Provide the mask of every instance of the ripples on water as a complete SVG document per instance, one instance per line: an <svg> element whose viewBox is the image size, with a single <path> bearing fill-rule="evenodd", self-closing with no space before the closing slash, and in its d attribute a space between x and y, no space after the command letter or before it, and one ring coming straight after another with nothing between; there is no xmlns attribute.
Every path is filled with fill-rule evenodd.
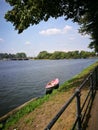
<svg viewBox="0 0 98 130"><path fill-rule="evenodd" d="M21 61L0 61L0 116L4 115L6 113L16 107L31 99L32 98L44 95L45 93L45 86L47 82L57 77L58 78L60 79L60 84L69 79L80 72L85 68L96 61L98 60L96 59L74 59L70 60L39 60Z"/></svg>

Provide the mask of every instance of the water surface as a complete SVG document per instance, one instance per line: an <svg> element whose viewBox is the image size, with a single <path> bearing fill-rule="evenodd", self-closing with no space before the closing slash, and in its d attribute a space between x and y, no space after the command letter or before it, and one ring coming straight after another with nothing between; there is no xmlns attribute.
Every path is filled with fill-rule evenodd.
<svg viewBox="0 0 98 130"><path fill-rule="evenodd" d="M47 83L49 81L55 78L59 78L61 84L65 81L71 78L75 75L82 71L85 68L96 61L98 60L96 59L72 59L70 60L38 60L20 61L0 61L0 116L4 115L5 114L9 111L20 105L29 100L32 98L42 96L45 94L45 86Z"/></svg>

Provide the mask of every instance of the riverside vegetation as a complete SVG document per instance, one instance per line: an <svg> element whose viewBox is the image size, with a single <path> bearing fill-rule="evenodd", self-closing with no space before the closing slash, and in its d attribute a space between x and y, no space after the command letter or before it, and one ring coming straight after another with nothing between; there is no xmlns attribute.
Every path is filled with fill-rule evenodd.
<svg viewBox="0 0 98 130"><path fill-rule="evenodd" d="M52 60L57 59L55 60L60 59L76 59L85 58L96 57L97 55L97 53L93 52L83 51L83 50L79 52L78 50L74 51L67 51L69 52L56 51L52 53L46 52L48 51L43 51L38 54L36 58L35 56L35 59L54 59Z"/></svg>
<svg viewBox="0 0 98 130"><path fill-rule="evenodd" d="M15 113L13 114L3 122L1 121L0 125L0 129L5 130L32 130L41 130L45 128L45 127L49 122L55 115L72 94L77 86L81 85L80 84L87 75L97 66L98 66L98 61L87 68L83 70L80 74L76 75L71 79L67 81L60 86L58 90L54 90L52 94L50 95L46 95L31 102L30 102L25 106ZM57 121L57 125L54 128L54 130L56 130L58 127L58 130L64 129L62 130L70 129L72 125L71 122L73 122L74 118L74 112L72 112L70 113L72 116L68 118L67 118L67 122L65 117L69 115L69 112L72 109L75 107L74 104L69 108L69 111L67 109L67 111L66 116L64 116ZM85 92L87 91L85 90L84 90ZM66 122L68 123L64 123ZM66 124L66 126L64 125Z"/></svg>
<svg viewBox="0 0 98 130"><path fill-rule="evenodd" d="M32 59L48 59L53 60L57 59L55 60L60 59L77 59L86 58L97 57L97 53L93 52L83 51L83 50L79 52L80 51L75 50L77 51L61 52L63 51L56 51L52 53L46 52L48 51L43 51L39 53L36 57L27 57L27 56L24 52L16 53L17 54L0 53L0 60L7 59L27 59L25 58Z"/></svg>

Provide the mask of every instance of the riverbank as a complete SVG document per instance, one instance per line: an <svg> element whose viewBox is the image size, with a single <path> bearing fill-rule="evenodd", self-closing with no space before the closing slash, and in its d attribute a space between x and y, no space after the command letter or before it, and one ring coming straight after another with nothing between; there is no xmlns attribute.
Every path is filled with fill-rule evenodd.
<svg viewBox="0 0 98 130"><path fill-rule="evenodd" d="M57 91L55 91L50 95L46 95L43 97L29 103L25 106L23 107L18 111L10 116L7 120L5 118L5 122L3 125L2 120L0 126L2 130L14 130L12 129L21 130L40 130L44 129L44 128L54 116L60 109L63 105L69 98L72 94L77 86L79 86L82 81L90 72L91 71L98 65L98 62L96 62L96 63L83 70L81 73L75 76L70 80L69 80L62 85L60 87ZM67 123L64 123L66 118L66 116L70 115L69 112L69 110L73 110L74 107L74 102L65 115L58 120L58 124L56 125L54 129L58 128L58 130L61 129L59 130L66 128L70 128L72 124L69 122L73 122L74 118L74 111L72 111L71 116L68 116L70 117L66 119ZM86 91L87 90L84 90L84 94Z"/></svg>

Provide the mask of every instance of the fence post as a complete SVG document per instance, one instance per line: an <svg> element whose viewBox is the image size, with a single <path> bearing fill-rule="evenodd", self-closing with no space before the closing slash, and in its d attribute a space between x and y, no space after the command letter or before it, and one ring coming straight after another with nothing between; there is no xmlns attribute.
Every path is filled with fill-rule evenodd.
<svg viewBox="0 0 98 130"><path fill-rule="evenodd" d="M90 80L90 85L91 91L91 95L92 101L94 97L94 93L93 82L93 73L91 73Z"/></svg>
<svg viewBox="0 0 98 130"><path fill-rule="evenodd" d="M81 111L80 98L80 90L78 89L76 90L77 94L76 92L77 105L77 116L78 120L77 125L77 130L82 130L81 119Z"/></svg>
<svg viewBox="0 0 98 130"><path fill-rule="evenodd" d="M96 90L98 90L98 65L96 68Z"/></svg>

